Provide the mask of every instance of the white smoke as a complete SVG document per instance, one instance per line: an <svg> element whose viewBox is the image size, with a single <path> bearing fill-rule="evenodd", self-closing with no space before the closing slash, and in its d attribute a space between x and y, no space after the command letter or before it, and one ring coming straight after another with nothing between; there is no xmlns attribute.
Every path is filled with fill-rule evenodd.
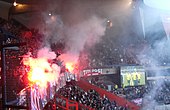
<svg viewBox="0 0 170 110"><path fill-rule="evenodd" d="M65 28L66 32L67 33L65 33L67 37L66 44L65 53L59 57L62 59L66 62L68 61L66 60L72 60L77 61L78 58L81 51L85 48L87 48L84 46L90 47L94 45L96 43L100 41L102 36L104 35L105 31L105 26L104 24L105 20L97 17L96 16L92 16L92 17L88 19L85 21L83 21L80 23L70 27L67 27Z"/></svg>
<svg viewBox="0 0 170 110"><path fill-rule="evenodd" d="M169 61L170 54L170 50L169 45L170 47L170 41L168 40L164 31L163 22L160 20L162 20L161 16L162 11L147 7L148 6L143 6L145 7L141 7L142 12L143 15L141 19L143 20L143 27L145 36L145 40L147 40L148 46L149 44L148 48L143 51L141 51L140 56L139 54L138 59L145 67L151 69L147 71L148 76L157 77L164 76L162 75L166 73L165 69L164 71L160 70L160 66L168 65L167 62L168 61ZM164 81L160 79L159 78L153 86L152 84L152 89L147 93L144 95L143 102L144 103L141 109L144 110L154 110L157 105L159 105L159 104L155 98L158 97L158 91L164 83Z"/></svg>
<svg viewBox="0 0 170 110"><path fill-rule="evenodd" d="M86 19L82 19L82 21L71 25L65 24L64 23L61 16L57 15L54 15L50 16L45 16L46 24L46 28L43 33L44 33L45 37L44 44L46 46L53 44L62 43L65 45L64 54L60 55L59 58L65 62L74 62L76 63L79 57L80 52L83 51L84 48L91 47L95 44L99 42L100 42L101 38L105 33L106 25L106 20L97 16L93 15Z"/></svg>
<svg viewBox="0 0 170 110"><path fill-rule="evenodd" d="M56 56L55 52L51 51L50 48L45 47L43 48L42 48L38 51L37 56L39 58L53 59L57 58L56 57Z"/></svg>
<svg viewBox="0 0 170 110"><path fill-rule="evenodd" d="M151 74L155 74L154 75L153 77L157 77L164 76L162 75L166 73L165 69L163 74L160 68L159 70L159 67L167 63L163 61L169 60L168 59L170 56L169 52L170 50L169 45L170 47L170 41L164 36L159 36L163 38L158 40L155 39L155 40L151 42L151 47L146 50L148 51L143 51L145 52L140 54L142 55L139 55L139 59L144 65L145 66L150 68L151 69L150 72L152 72ZM158 82L154 84L152 90L151 89L147 95L146 93L143 99L144 103L142 110L152 110L156 109L156 108L159 104L155 99L157 96L158 98L158 91L160 87L161 87L164 82L164 80L158 79L160 80L155 82ZM155 29L152 26L148 28L150 32L154 32ZM162 30L157 29L158 36L160 32L161 33ZM156 35L154 36L149 36L151 37L155 37ZM157 23L156 21L153 23ZM147 73L148 74L150 74L151 73ZM147 60L147 64L146 62ZM143 57L144 56L146 57Z"/></svg>
<svg viewBox="0 0 170 110"><path fill-rule="evenodd" d="M41 33L43 33L45 37L43 38L45 38L44 41L44 45L46 46L48 45L57 43L61 41L65 37L64 34L65 31L63 30L65 30L63 22L60 15L53 15L49 16L47 13L43 13L43 15L45 22L44 27L40 27L43 28Z"/></svg>

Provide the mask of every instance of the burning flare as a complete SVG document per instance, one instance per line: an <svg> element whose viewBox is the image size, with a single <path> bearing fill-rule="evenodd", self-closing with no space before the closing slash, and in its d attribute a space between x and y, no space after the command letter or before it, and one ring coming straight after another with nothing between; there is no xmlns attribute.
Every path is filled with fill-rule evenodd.
<svg viewBox="0 0 170 110"><path fill-rule="evenodd" d="M68 62L64 65L67 67L65 68L69 70L67 71L73 72L74 69L74 65L76 65L72 62Z"/></svg>
<svg viewBox="0 0 170 110"><path fill-rule="evenodd" d="M63 63L65 66L66 70L72 73L74 73L75 68L76 70L77 59L78 61L78 56L74 54L66 53L67 54L63 54L59 56L59 59L64 62Z"/></svg>
<svg viewBox="0 0 170 110"><path fill-rule="evenodd" d="M28 76L29 84L31 85L36 84L41 87L46 88L48 82L53 83L57 83L60 71L60 70L59 66L53 63L50 63L49 60L52 60L48 58L50 57L46 57L42 56L38 58L29 57L25 57L23 60L23 64L29 68L28 73L27 72ZM49 56L48 54L52 54L50 53L49 52L45 49L43 49L47 51L45 51L46 52L48 53L45 55ZM42 53L43 51L43 50L41 50Z"/></svg>

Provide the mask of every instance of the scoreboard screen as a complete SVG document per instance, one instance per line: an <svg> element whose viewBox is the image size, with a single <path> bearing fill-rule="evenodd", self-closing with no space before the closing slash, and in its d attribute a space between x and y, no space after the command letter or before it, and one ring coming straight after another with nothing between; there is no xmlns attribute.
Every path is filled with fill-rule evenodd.
<svg viewBox="0 0 170 110"><path fill-rule="evenodd" d="M146 81L145 71L143 67L141 66L123 66L120 68L121 82L122 87L131 86L145 85Z"/></svg>

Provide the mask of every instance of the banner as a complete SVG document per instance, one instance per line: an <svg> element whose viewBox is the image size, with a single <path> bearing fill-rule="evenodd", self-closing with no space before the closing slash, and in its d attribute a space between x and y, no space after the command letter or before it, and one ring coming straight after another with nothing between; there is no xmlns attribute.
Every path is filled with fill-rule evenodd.
<svg viewBox="0 0 170 110"><path fill-rule="evenodd" d="M96 68L90 69L86 69L82 71L82 75L80 76L89 76L93 75L106 74L116 74L117 72L117 71L116 67L113 67L109 68Z"/></svg>

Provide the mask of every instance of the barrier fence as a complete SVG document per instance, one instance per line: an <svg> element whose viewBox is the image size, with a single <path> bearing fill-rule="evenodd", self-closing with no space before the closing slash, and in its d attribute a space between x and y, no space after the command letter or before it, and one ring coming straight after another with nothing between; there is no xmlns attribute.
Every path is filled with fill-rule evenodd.
<svg viewBox="0 0 170 110"><path fill-rule="evenodd" d="M57 110L96 110L88 106L86 106L82 104L75 101L69 100L66 98L62 96L56 95L55 97Z"/></svg>

